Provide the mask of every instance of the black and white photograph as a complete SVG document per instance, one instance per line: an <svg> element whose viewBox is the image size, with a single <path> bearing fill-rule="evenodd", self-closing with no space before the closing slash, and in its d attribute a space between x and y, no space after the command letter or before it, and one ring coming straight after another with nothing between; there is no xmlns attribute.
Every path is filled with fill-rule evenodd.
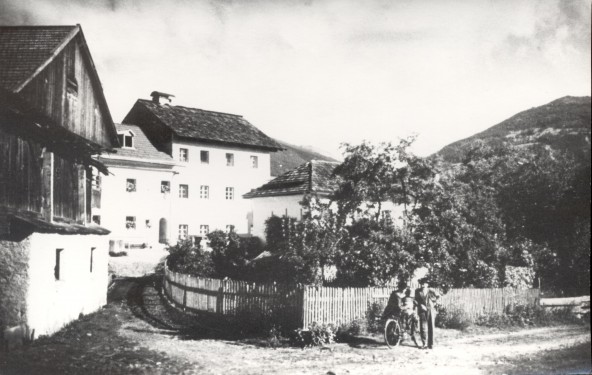
<svg viewBox="0 0 592 375"><path fill-rule="evenodd" d="M335 375L447 374L520 375L592 374L592 337L590 320L592 1L585 0L0 0L0 375L246 374Z"/></svg>

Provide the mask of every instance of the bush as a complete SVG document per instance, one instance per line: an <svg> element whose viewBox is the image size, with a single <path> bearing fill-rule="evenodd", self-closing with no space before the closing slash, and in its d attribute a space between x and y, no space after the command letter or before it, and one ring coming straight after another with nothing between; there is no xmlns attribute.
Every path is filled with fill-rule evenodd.
<svg viewBox="0 0 592 375"><path fill-rule="evenodd" d="M291 344L302 348L316 346L322 346L336 342L335 341L335 335L337 331L333 325L327 324L320 325L313 321L312 325L307 330L303 329L296 329L291 339Z"/></svg>
<svg viewBox="0 0 592 375"><path fill-rule="evenodd" d="M264 309L258 306L239 306L229 321L236 329L237 333L242 336L270 337L274 336L278 338L282 337L286 337L291 334L297 320L294 316L293 310L287 306L277 306ZM274 333L271 336L270 332Z"/></svg>
<svg viewBox="0 0 592 375"><path fill-rule="evenodd" d="M437 307L437 313L435 323L436 327L441 328L450 329L454 329L463 331L470 327L472 323L466 312L461 309L457 308L447 309L443 306Z"/></svg>
<svg viewBox="0 0 592 375"><path fill-rule="evenodd" d="M572 324L577 323L581 324L589 322L589 316L583 316L579 318L572 312L570 308L556 308L554 309L544 308L538 305L511 305L506 308L504 314L483 314L478 317L475 322L476 325L495 328L539 326L550 326L560 324Z"/></svg>
<svg viewBox="0 0 592 375"><path fill-rule="evenodd" d="M167 260L167 264L170 269L174 271L195 276L208 277L212 277L214 274L214 268L210 253L205 251L198 246L194 244L189 240L180 241L174 246L170 246L166 249L169 253Z"/></svg>
<svg viewBox="0 0 592 375"><path fill-rule="evenodd" d="M478 316L475 320L475 325L480 326L494 328L500 328L512 326L512 321L510 317L505 314L501 314L493 313L487 314L483 313Z"/></svg>
<svg viewBox="0 0 592 375"><path fill-rule="evenodd" d="M360 335L362 333L367 331L366 321L362 319L356 319L348 323L342 324L337 328L335 335L336 341L347 341L349 338Z"/></svg>

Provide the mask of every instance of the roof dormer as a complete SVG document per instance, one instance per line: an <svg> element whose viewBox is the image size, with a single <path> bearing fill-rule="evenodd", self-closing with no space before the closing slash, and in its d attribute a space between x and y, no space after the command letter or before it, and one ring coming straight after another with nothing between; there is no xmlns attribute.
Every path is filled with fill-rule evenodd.
<svg viewBox="0 0 592 375"><path fill-rule="evenodd" d="M135 148L134 143L134 139L135 135L133 131L129 130L125 130L123 131L118 131L117 136L118 134L118 139L122 148L131 149Z"/></svg>

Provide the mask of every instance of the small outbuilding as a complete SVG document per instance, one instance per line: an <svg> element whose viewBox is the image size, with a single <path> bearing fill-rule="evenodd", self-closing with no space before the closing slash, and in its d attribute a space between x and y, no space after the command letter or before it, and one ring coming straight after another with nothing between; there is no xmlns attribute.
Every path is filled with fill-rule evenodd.
<svg viewBox="0 0 592 375"><path fill-rule="evenodd" d="M53 333L82 314L93 312L106 303L108 280L107 266L108 252L107 230L91 222L92 199L100 199L100 192L92 188L98 172L107 173L106 167L92 157L118 145L117 135L89 49L80 26L62 26L0 27L0 323L4 328L25 323L39 335Z"/></svg>

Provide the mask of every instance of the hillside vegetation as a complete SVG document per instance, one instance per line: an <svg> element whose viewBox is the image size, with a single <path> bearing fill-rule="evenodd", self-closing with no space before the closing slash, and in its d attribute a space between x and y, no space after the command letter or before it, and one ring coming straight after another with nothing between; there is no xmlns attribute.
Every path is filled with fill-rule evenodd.
<svg viewBox="0 0 592 375"><path fill-rule="evenodd" d="M293 145L277 140L276 141L286 150L279 151L271 154L271 176L278 176L303 164L311 160L337 161L332 158L302 147Z"/></svg>
<svg viewBox="0 0 592 375"><path fill-rule="evenodd" d="M519 113L500 123L472 136L446 146L437 153L446 161L453 162L461 162L462 150L469 144L476 140L480 140L490 144L499 144L503 142L508 142L513 145L518 146L541 145L570 154L578 159L590 159L591 109L591 97L575 97L567 96L538 107L532 108Z"/></svg>

